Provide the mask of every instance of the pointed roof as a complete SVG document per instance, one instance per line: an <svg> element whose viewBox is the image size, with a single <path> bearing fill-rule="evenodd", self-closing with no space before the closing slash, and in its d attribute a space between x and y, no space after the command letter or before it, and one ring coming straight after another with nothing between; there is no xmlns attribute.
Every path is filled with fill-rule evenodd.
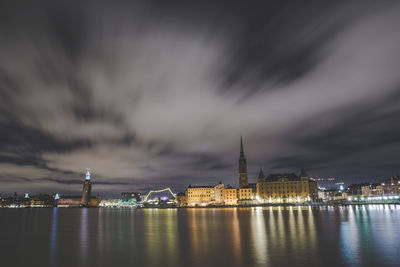
<svg viewBox="0 0 400 267"><path fill-rule="evenodd" d="M258 178L265 178L262 168L261 166L260 168L259 174Z"/></svg>
<svg viewBox="0 0 400 267"><path fill-rule="evenodd" d="M244 152L243 145L242 136L240 136L240 156L244 156Z"/></svg>

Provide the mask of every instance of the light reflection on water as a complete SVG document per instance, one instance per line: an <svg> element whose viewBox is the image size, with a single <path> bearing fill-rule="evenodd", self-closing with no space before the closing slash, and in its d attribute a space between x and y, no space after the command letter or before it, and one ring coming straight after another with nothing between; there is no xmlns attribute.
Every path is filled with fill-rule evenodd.
<svg viewBox="0 0 400 267"><path fill-rule="evenodd" d="M79 265L84 266L87 264L85 255L86 257L88 250L88 229L89 225L88 220L88 209L84 208L85 209L80 209L80 219L81 217L80 224L80 231L79 235L80 239L80 256L81 260Z"/></svg>
<svg viewBox="0 0 400 267"><path fill-rule="evenodd" d="M253 243L252 241L253 248L255 251L255 255L256 263L262 265L268 265L268 252L267 241L268 237L266 231L264 212L261 207L256 207L258 208L252 209L251 216L252 228L251 226L252 237Z"/></svg>
<svg viewBox="0 0 400 267"><path fill-rule="evenodd" d="M366 206L313 208L309 207L263 207L249 208L137 210L121 209L0 209L0 238L8 242L0 242L1 266L121 266L127 265L144 266L332 266L400 266L400 207L395 205L372 205Z"/></svg>
<svg viewBox="0 0 400 267"><path fill-rule="evenodd" d="M56 260L57 240L57 214L58 210L57 208L53 208L53 211L51 223L51 228L50 245L50 249L49 255L50 253L49 261L49 265L51 266L55 266L56 264Z"/></svg>

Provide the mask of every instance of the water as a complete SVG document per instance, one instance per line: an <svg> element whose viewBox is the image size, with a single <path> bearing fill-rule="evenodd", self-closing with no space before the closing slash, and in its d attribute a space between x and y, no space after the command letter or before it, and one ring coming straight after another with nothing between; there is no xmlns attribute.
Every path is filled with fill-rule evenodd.
<svg viewBox="0 0 400 267"><path fill-rule="evenodd" d="M388 205L372 205L368 206L312 208L308 207L252 208L139 210L121 209L0 209L0 266L187 266L340 266L400 266L400 206Z"/></svg>

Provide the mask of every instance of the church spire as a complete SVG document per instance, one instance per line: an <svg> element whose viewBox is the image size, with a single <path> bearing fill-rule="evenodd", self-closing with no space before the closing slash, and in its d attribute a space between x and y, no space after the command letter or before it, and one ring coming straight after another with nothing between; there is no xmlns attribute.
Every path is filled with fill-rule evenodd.
<svg viewBox="0 0 400 267"><path fill-rule="evenodd" d="M248 187L247 167L247 164L246 159L244 153L242 135L240 138L240 149L239 166L239 186L240 188L244 188Z"/></svg>
<svg viewBox="0 0 400 267"><path fill-rule="evenodd" d="M243 156L244 158L244 152L243 145L242 136L240 136L240 156L242 157Z"/></svg>

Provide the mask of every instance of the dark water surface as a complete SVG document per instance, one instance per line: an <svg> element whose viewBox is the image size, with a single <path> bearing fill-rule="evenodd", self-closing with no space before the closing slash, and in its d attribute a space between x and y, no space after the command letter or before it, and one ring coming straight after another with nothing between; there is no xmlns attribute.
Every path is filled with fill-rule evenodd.
<svg viewBox="0 0 400 267"><path fill-rule="evenodd" d="M280 207L252 208L139 210L110 208L88 209L0 209L0 266L187 266L383 266L400 266L400 206L390 205L372 205L368 206L314 208L308 207Z"/></svg>

